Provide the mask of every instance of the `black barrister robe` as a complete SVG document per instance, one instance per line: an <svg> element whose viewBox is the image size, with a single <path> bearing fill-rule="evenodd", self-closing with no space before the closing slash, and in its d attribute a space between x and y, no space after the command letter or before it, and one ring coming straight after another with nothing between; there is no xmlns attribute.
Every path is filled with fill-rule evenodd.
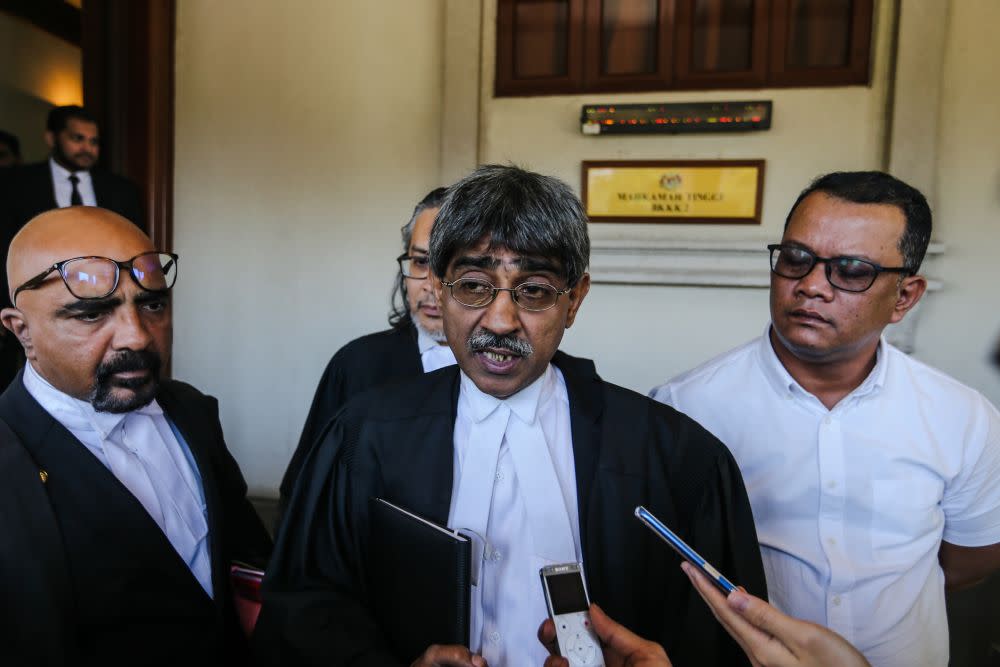
<svg viewBox="0 0 1000 667"><path fill-rule="evenodd" d="M600 380L592 362L557 353L553 361L564 374L569 397L583 555L591 598L617 620L643 636L663 644L676 667L728 667L748 664L744 654L716 621L681 570L678 556L632 516L635 505L645 505L729 578L757 595L766 596L765 581L751 511L741 477L731 454L718 440L685 415L633 392ZM460 385L458 367L454 366L365 393L342 409L311 453L281 529L265 583L264 605L253 643L261 663L277 665L408 665L416 656L390 656L368 606L368 500L377 495L443 524L447 522L453 482L453 431Z"/></svg>
<svg viewBox="0 0 1000 667"><path fill-rule="evenodd" d="M0 665L184 665L239 664L246 661L248 646L236 617L229 580L229 564L236 559L264 566L272 543L246 496L246 485L223 440L216 400L179 381L163 381L156 399L183 436L194 456L205 494L214 597L210 598L142 505L87 448L40 406L24 387L20 374L0 398L0 415L10 430L0 430L0 617Z"/></svg>
<svg viewBox="0 0 1000 667"><path fill-rule="evenodd" d="M417 333L412 324L363 336L346 344L331 358L319 382L297 447L289 463L280 485L279 512L279 524L309 451L333 416L350 398L370 389L397 379L423 374L423 367L417 343Z"/></svg>

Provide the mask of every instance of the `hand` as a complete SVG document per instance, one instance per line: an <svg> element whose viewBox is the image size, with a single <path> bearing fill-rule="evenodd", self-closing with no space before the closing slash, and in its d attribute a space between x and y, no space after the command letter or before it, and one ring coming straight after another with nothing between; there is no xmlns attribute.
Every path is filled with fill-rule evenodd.
<svg viewBox="0 0 1000 667"><path fill-rule="evenodd" d="M432 645L416 660L412 663L411 667L488 667L486 660L481 656L473 653L466 647L459 645Z"/></svg>
<svg viewBox="0 0 1000 667"><path fill-rule="evenodd" d="M818 625L787 616L766 602L741 590L735 591L725 597L706 576L685 561L681 566L698 592L709 606L716 618L739 644L755 667L871 667L865 658L844 639L835 633Z"/></svg>
<svg viewBox="0 0 1000 667"><path fill-rule="evenodd" d="M667 657L663 648L659 644L641 638L608 617L598 605L592 604L590 608L591 624L601 642L606 667L672 667ZM569 663L565 658L557 656L556 633L554 624L551 619L546 619L539 628L538 635L539 641L553 654L544 662L544 667L569 667Z"/></svg>

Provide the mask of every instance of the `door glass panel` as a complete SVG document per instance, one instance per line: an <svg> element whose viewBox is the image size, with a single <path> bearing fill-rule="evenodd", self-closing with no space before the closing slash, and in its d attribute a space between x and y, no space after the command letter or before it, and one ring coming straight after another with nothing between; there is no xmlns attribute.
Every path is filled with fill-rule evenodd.
<svg viewBox="0 0 1000 667"><path fill-rule="evenodd" d="M694 0L691 65L693 71L706 72L729 72L750 70L752 66L752 51L754 0Z"/></svg>
<svg viewBox="0 0 1000 667"><path fill-rule="evenodd" d="M568 72L567 53L569 4L568 0L521 0L515 4L514 21L514 78L519 79L565 76Z"/></svg>
<svg viewBox="0 0 1000 667"><path fill-rule="evenodd" d="M657 34L658 0L603 0L601 12L602 73L611 75L655 73L657 58Z"/></svg>
<svg viewBox="0 0 1000 667"><path fill-rule="evenodd" d="M852 8L852 0L791 0L790 5L788 48L786 55L786 65L790 67L840 67L848 65Z"/></svg>

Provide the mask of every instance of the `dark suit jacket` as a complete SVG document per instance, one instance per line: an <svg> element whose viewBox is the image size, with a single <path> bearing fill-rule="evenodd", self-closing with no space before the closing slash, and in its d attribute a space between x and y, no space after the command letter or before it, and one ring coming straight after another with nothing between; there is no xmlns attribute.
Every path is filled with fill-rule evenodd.
<svg viewBox="0 0 1000 667"><path fill-rule="evenodd" d="M395 328L363 336L344 345L330 360L319 382L297 447L284 474L280 487L278 524L281 519L308 452L337 411L352 397L372 388L397 379L423 374L423 368L417 342L417 331L411 326Z"/></svg>
<svg viewBox="0 0 1000 667"><path fill-rule="evenodd" d="M44 211L56 208L56 204L49 160L25 165L14 169L8 176L10 201L5 204L10 207L12 221L18 229L32 218ZM90 173L98 206L116 212L145 230L145 226L138 187L127 179L100 168L93 168Z"/></svg>
<svg viewBox="0 0 1000 667"><path fill-rule="evenodd" d="M676 667L728 667L748 664L744 654L716 621L681 570L678 557L632 516L636 505L645 505L722 572L755 595L766 595L766 585L750 507L737 465L724 445L690 418L646 397L600 380L592 362L557 353L552 362L562 371L568 390L582 548L591 598L631 630L663 644ZM453 485L453 437L460 383L455 366L383 386L355 398L340 411L311 452L292 497L264 586L264 604L253 642L260 662L273 665L408 665L416 656L392 656L374 616L370 596L368 499L377 495L441 524L447 523Z"/></svg>
<svg viewBox="0 0 1000 667"><path fill-rule="evenodd" d="M235 614L228 572L232 559L264 565L270 555L271 541L246 496L246 485L223 440L215 400L180 382L165 380L156 398L189 445L201 476L207 508L214 597L209 598L157 525L125 487L27 392L20 375L0 398L0 415L12 432L0 433L0 594L0 661L4 664L127 664L200 664L211 660L238 663L247 648ZM58 499L83 498L71 513L82 518L84 540L77 525L67 525ZM88 610L115 621L97 628ZM67 545L88 544L88 553L71 552ZM39 469L45 469L48 478L42 483ZM98 591L83 599L80 591ZM83 495L68 492L82 487Z"/></svg>

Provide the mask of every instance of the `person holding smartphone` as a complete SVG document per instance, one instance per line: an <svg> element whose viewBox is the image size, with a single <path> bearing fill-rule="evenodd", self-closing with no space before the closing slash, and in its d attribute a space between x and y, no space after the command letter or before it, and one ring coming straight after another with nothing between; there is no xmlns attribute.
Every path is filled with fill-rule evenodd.
<svg viewBox="0 0 1000 667"><path fill-rule="evenodd" d="M841 636L821 626L785 615L765 601L742 590L734 591L727 597L704 575L688 563L683 563L681 567L720 623L742 648L754 667L871 667L867 660ZM662 646L637 635L607 616L595 603L590 609L591 624L602 643L605 667L673 667ZM550 651L555 652L555 628L550 618L539 627L539 639ZM569 661L553 653L544 663L544 667L569 667Z"/></svg>

